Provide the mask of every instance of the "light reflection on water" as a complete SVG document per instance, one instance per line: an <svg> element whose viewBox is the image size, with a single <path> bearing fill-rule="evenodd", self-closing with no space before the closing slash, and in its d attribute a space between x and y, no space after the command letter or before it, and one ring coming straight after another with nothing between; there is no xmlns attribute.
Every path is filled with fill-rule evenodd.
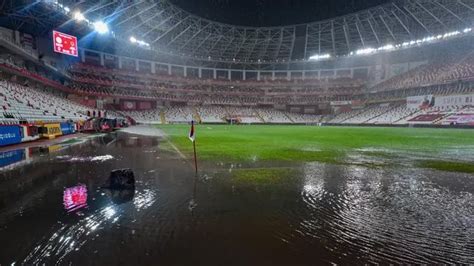
<svg viewBox="0 0 474 266"><path fill-rule="evenodd" d="M107 223L112 224L117 222L123 214L124 210L117 205L112 204L93 212L73 224L64 224L53 233L51 237L36 246L30 254L26 258L23 263L36 265L49 261L53 261L57 264L61 263L64 258L70 253L79 250L85 244L90 241L94 241L96 237L99 237L100 230L107 226ZM144 210L152 206L156 199L156 193L150 190L146 190L136 194L133 200L133 205L137 211Z"/></svg>
<svg viewBox="0 0 474 266"><path fill-rule="evenodd" d="M69 212L75 211L79 209L83 208L87 206L87 188L86 186L81 184L77 186L68 188L65 189L63 195L63 200L64 208Z"/></svg>
<svg viewBox="0 0 474 266"><path fill-rule="evenodd" d="M108 221L114 218L119 218L120 214L118 214L114 206L107 206L95 212L89 216L72 225L66 224L62 226L48 239L43 243L41 243L35 247L33 251L27 256L24 262L26 264L38 264L42 263L46 260L56 261L59 264L70 252L79 250L81 246L85 244L88 241L94 240L94 237L99 235L95 233L99 227Z"/></svg>

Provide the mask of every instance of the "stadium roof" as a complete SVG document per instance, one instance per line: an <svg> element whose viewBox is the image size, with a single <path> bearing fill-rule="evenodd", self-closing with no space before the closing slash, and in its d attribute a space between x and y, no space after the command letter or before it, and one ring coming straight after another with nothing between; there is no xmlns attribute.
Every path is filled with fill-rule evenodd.
<svg viewBox="0 0 474 266"><path fill-rule="evenodd" d="M209 20L190 13L166 0L147 0L83 1L65 0L58 2L73 11L81 10L91 21L100 20L106 21L117 36L127 40L132 37L150 44L150 48L190 58L230 62L283 62L304 60L314 55L328 54L332 56L346 55L359 49L378 47L400 43L472 27L474 18L474 0L405 0L395 1L347 15L310 23L275 27L259 27L237 26ZM48 25L47 21L54 18L43 11L42 15L34 16L33 21L39 25ZM21 12L28 12L29 8L22 7ZM16 19L22 19L16 14Z"/></svg>
<svg viewBox="0 0 474 266"><path fill-rule="evenodd" d="M208 19L233 25L250 26L276 26L306 23L335 17L348 14L389 2L394 0L201 0L197 1L181 0L169 0L173 3L189 12Z"/></svg>

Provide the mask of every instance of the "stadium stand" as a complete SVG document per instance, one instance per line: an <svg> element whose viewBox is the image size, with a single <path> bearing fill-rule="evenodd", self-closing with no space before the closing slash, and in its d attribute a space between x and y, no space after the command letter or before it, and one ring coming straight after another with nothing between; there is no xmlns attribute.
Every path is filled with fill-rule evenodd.
<svg viewBox="0 0 474 266"><path fill-rule="evenodd" d="M55 122L67 120L71 120L75 121L87 118L86 114L89 109L85 106L80 105L61 97L48 92L26 86L4 81L0 81L0 103L2 107L2 117L0 117L1 123L18 123L21 121L40 121Z"/></svg>
<svg viewBox="0 0 474 266"><path fill-rule="evenodd" d="M164 113L166 118L166 121L170 123L181 123L188 122L192 120L196 120L195 117L195 110L191 107L186 106L184 107L171 107L164 109Z"/></svg>
<svg viewBox="0 0 474 266"><path fill-rule="evenodd" d="M376 117L374 117L370 119L365 123L370 124L395 124L398 122L403 121L404 118L411 116L419 111L420 110L414 110L406 108L406 104L402 104Z"/></svg>
<svg viewBox="0 0 474 266"><path fill-rule="evenodd" d="M221 76L214 78L199 78L195 76L182 76L158 69L155 74L136 68L119 68L115 66L99 66L95 63L73 63L64 68L65 72L54 72L27 60L16 54L2 51L0 55L0 68L10 73L44 85L45 89L33 85L2 82L2 123L13 123L24 120L53 121L87 119L90 108L95 108L96 101L105 101L110 116L119 117L127 116L140 123L183 123L194 120L204 123L225 123L236 120L242 123L297 124L315 124L319 123L377 125L449 125L465 123L471 119L470 106L456 105L424 109L408 108L406 101L408 97L424 95L444 96L455 95L471 95L474 91L474 54L469 48L450 51L381 81L369 88L368 83L369 76L361 78L350 71L328 77L321 72L316 75L308 74L305 78L288 73L278 76L263 73L258 81L255 76L244 80L230 80ZM133 110L122 110L118 102L127 101L147 101L149 107ZM331 107L331 102L359 102L353 105L337 110ZM304 106L310 106L315 112L324 114L303 114ZM293 105L299 106L298 113L288 112ZM65 95L74 95L74 101L68 100ZM320 104L321 109L313 107ZM279 110L272 107L279 105Z"/></svg>
<svg viewBox="0 0 474 266"><path fill-rule="evenodd" d="M401 89L442 84L464 80L471 81L474 77L474 56L473 52L468 54L457 54L451 57L444 57L427 64L418 67L405 73L398 75L379 84L372 89L375 91L381 91Z"/></svg>
<svg viewBox="0 0 474 266"><path fill-rule="evenodd" d="M201 122L206 123L220 123L225 122L225 119L228 113L224 106L202 106L197 108L197 111L199 115Z"/></svg>
<svg viewBox="0 0 474 266"><path fill-rule="evenodd" d="M146 124L161 124L163 123L162 118L162 114L161 110L155 109L154 110L138 111L127 111L121 112L125 115L130 117L136 121L137 123Z"/></svg>
<svg viewBox="0 0 474 266"><path fill-rule="evenodd" d="M271 109L262 109L264 108L257 110L258 114L262 118L264 122L269 123L279 123L286 124L295 122L290 119L290 118L286 113L279 110Z"/></svg>

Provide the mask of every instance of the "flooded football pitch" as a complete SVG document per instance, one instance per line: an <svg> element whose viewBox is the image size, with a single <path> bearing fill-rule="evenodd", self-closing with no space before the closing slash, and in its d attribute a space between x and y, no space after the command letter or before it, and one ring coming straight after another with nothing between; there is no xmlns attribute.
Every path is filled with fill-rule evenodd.
<svg viewBox="0 0 474 266"><path fill-rule="evenodd" d="M271 161L199 161L199 174L195 175L191 159L182 154L162 136L147 136L119 132L88 139L79 144L17 149L0 152L0 265L16 264L131 265L181 265L185 264L220 265L313 265L321 263L354 264L369 263L474 264L474 175L410 166L406 162L383 164L384 158L374 156L366 158L360 154L350 155L363 160L377 158L379 167L368 167L363 164L341 165L317 162ZM132 168L136 176L136 189L114 190L103 188L112 169Z"/></svg>

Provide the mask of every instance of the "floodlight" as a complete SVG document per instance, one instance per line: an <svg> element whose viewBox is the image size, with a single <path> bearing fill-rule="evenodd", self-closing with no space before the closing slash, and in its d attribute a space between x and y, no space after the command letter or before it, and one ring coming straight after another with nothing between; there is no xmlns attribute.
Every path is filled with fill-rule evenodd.
<svg viewBox="0 0 474 266"><path fill-rule="evenodd" d="M79 11L76 11L74 14L74 19L79 22L85 20L85 18L83 14Z"/></svg>
<svg viewBox="0 0 474 266"><path fill-rule="evenodd" d="M107 24L106 24L102 21L98 21L93 24L95 31L96 31L100 34L105 34L109 32L109 28L108 28Z"/></svg>
<svg viewBox="0 0 474 266"><path fill-rule="evenodd" d="M311 60L318 60L327 59L331 58L331 55L329 54L316 54L318 55L314 55L309 58Z"/></svg>

